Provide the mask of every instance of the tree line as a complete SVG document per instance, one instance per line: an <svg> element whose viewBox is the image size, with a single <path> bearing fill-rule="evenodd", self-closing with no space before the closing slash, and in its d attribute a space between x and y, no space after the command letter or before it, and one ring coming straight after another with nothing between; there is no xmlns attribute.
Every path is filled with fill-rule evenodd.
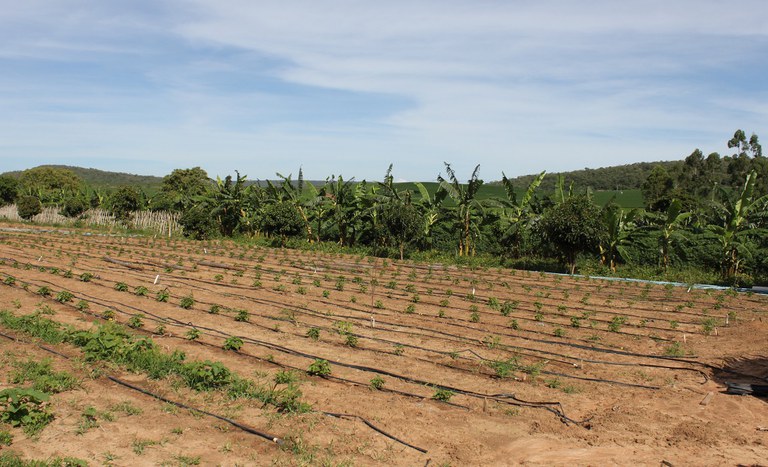
<svg viewBox="0 0 768 467"><path fill-rule="evenodd" d="M502 174L503 197L479 199L476 193L483 184L478 165L465 182L446 162L433 190L418 182L404 189L395 183L391 165L381 181L370 182L331 176L318 185L306 182L300 169L296 179L278 174L279 182L252 183L239 173L214 180L201 168L177 169L163 179L159 192L150 196L135 187L125 185L109 192L87 187L68 169L40 167L22 172L19 178L0 176L0 201L16 203L21 217L32 218L44 205L58 205L62 214L72 217L83 216L92 207L105 207L118 218L128 223L131 212L145 209L180 212L185 236L198 239L239 236L268 238L275 244L332 242L345 247L361 247L375 255L405 258L419 252L440 252L461 258L482 255L513 265L552 268L555 262L566 271L575 272L578 265L597 267L608 273L619 268L653 268L661 278L670 268L689 267L718 273L720 281L731 284L768 281L768 165L756 135L749 137L740 129L727 144L736 153L722 158L714 153L706 157L697 149L680 164L681 170L670 171L663 165L655 165L641 184L646 209L626 209L613 202L598 207L590 192L561 177L549 177L551 189L543 188L548 177L544 172L526 180L523 186Z"/></svg>

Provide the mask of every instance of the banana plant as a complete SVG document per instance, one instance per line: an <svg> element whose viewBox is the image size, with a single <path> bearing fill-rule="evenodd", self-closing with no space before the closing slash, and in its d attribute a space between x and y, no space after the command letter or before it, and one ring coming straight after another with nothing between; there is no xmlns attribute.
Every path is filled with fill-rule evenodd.
<svg viewBox="0 0 768 467"><path fill-rule="evenodd" d="M720 218L718 223L708 226L719 237L721 248L721 272L724 280L730 281L738 274L742 266L743 258L748 253L747 249L748 237L756 232L752 230L757 226L751 221L751 215L764 211L768 200L768 195L755 199L754 193L757 175L754 170L748 174L742 189L736 197L730 197L725 189L720 190L723 201L719 206Z"/></svg>
<svg viewBox="0 0 768 467"><path fill-rule="evenodd" d="M314 233L312 227L310 216L311 211L315 209L319 202L319 192L313 184L309 183L305 185L303 177L303 170L300 168L297 181L294 185L291 179L291 173L287 177L277 172L276 175L283 180L279 187L275 186L271 181L267 181L267 191L271 199L277 202L287 202L293 205L299 213L304 223L304 228L308 242L312 243L319 240L319 233Z"/></svg>
<svg viewBox="0 0 768 467"><path fill-rule="evenodd" d="M512 181L502 172L502 182L508 199L497 199L494 203L501 208L500 217L502 235L505 240L519 246L521 233L534 217L532 202L536 192L546 175L546 171L543 171L533 179L519 201Z"/></svg>
<svg viewBox="0 0 768 467"><path fill-rule="evenodd" d="M479 234L479 223L483 215L484 210L481 202L477 198L477 193L483 182L478 176L480 165L476 166L466 185L459 182L454 171L449 164L445 162L445 169L449 179L445 179L439 174L437 180L448 195L456 204L455 213L455 220L460 232L458 248L459 256L468 256L474 254L474 243L472 239Z"/></svg>
<svg viewBox="0 0 768 467"><path fill-rule="evenodd" d="M634 209L627 212L617 205L612 205L605 208L602 213L602 220L606 234L599 247L601 262L609 267L611 271L615 271L617 262L620 259L628 260L626 247L629 242L630 235L633 222L639 211Z"/></svg>
<svg viewBox="0 0 768 467"><path fill-rule="evenodd" d="M329 212L334 223L335 222L338 232L340 246L348 246L354 244L355 233L358 229L355 223L358 221L361 213L360 205L362 198L362 193L366 191L367 186L365 182L359 183L354 183L354 177L346 182L341 175L337 178L333 176L326 180L326 184L321 191L321 195L326 199L330 207Z"/></svg>
<svg viewBox="0 0 768 467"><path fill-rule="evenodd" d="M683 212L683 206L681 201L677 199L673 199L668 207L660 227L659 248L662 269L666 272L670 264L670 253L680 234L680 229L688 219L692 216L692 212Z"/></svg>
<svg viewBox="0 0 768 467"><path fill-rule="evenodd" d="M418 206L423 217L423 227L422 234L427 247L431 248L432 244L432 234L433 228L437 223L440 217L444 201L448 194L446 190L438 186L438 190L431 196L425 186L419 181L414 183L421 197L416 204Z"/></svg>

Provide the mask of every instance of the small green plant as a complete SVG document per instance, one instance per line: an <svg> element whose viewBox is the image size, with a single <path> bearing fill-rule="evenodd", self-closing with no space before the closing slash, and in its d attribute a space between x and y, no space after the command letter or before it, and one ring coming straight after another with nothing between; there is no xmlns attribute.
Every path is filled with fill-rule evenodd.
<svg viewBox="0 0 768 467"><path fill-rule="evenodd" d="M411 304L407 305L404 311L407 314L411 314L415 313L415 305Z"/></svg>
<svg viewBox="0 0 768 467"><path fill-rule="evenodd" d="M116 315L114 310L108 309L107 309L102 312L101 317L106 320L114 320Z"/></svg>
<svg viewBox="0 0 768 467"><path fill-rule="evenodd" d="M200 336L201 335L200 331L196 328L191 328L185 335L186 339L191 340L197 340Z"/></svg>
<svg viewBox="0 0 768 467"><path fill-rule="evenodd" d="M243 309L238 309L233 311L235 311L235 316L234 320L240 322L249 322L250 320L250 315L248 311Z"/></svg>
<svg viewBox="0 0 768 467"><path fill-rule="evenodd" d="M376 300L374 306L375 308L379 309L383 309L384 307L384 305L382 301L380 300Z"/></svg>
<svg viewBox="0 0 768 467"><path fill-rule="evenodd" d="M124 292L128 291L129 288L127 284L123 282L118 282L114 285L114 289L117 291Z"/></svg>
<svg viewBox="0 0 768 467"><path fill-rule="evenodd" d="M330 291L328 290L323 290L322 293L322 297L324 298L328 298L330 295Z"/></svg>
<svg viewBox="0 0 768 467"><path fill-rule="evenodd" d="M212 304L214 305L211 305L208 311L209 314L219 314L221 310L221 306L217 304Z"/></svg>
<svg viewBox="0 0 768 467"><path fill-rule="evenodd" d="M544 317L543 313L539 312L537 312L536 314L535 312L534 319L537 321L543 321Z"/></svg>
<svg viewBox="0 0 768 467"><path fill-rule="evenodd" d="M0 391L0 423L5 423L9 424L13 427L21 427L28 436L33 437L37 435L45 426L53 420L54 416L48 407L49 395L46 393L32 389L16 388L9 388Z"/></svg>
<svg viewBox="0 0 768 467"><path fill-rule="evenodd" d="M43 286L39 288L36 293L39 295L44 296L49 296L51 295L51 291L50 290L47 286Z"/></svg>
<svg viewBox="0 0 768 467"><path fill-rule="evenodd" d="M624 325L627 321L627 317L625 316L614 316L611 320L608 325L608 329L612 332L619 332L622 325Z"/></svg>
<svg viewBox="0 0 768 467"><path fill-rule="evenodd" d="M10 286L11 285L15 284L16 280L14 277L9 275L3 281L3 283Z"/></svg>
<svg viewBox="0 0 768 467"><path fill-rule="evenodd" d="M670 329L674 330L678 328L679 326L679 322L676 320L671 320L669 324L670 325Z"/></svg>
<svg viewBox="0 0 768 467"><path fill-rule="evenodd" d="M575 316L570 318L571 326L571 327L578 328L581 326L581 318Z"/></svg>
<svg viewBox="0 0 768 467"><path fill-rule="evenodd" d="M480 316L478 312L476 311L474 312L472 312L470 316L470 321L473 323L478 323L480 320Z"/></svg>
<svg viewBox="0 0 768 467"><path fill-rule="evenodd" d="M94 274L93 274L89 272L83 272L79 277L82 282L89 282L95 277Z"/></svg>
<svg viewBox="0 0 768 467"><path fill-rule="evenodd" d="M224 340L223 348L224 350L239 351L243 344L243 340L235 336L231 336Z"/></svg>
<svg viewBox="0 0 768 467"><path fill-rule="evenodd" d="M86 311L90 309L89 303L84 300L80 300L75 306L79 311Z"/></svg>
<svg viewBox="0 0 768 467"><path fill-rule="evenodd" d="M514 330L518 330L519 328L519 324L517 320L516 319L512 319L509 323L509 327Z"/></svg>
<svg viewBox="0 0 768 467"><path fill-rule="evenodd" d="M704 334L709 335L715 330L717 324L717 320L714 318L710 317L702 320L702 327Z"/></svg>
<svg viewBox="0 0 768 467"><path fill-rule="evenodd" d="M309 366L307 372L309 375L322 377L327 376L331 374L331 369L330 364L327 360L321 359L315 359Z"/></svg>
<svg viewBox="0 0 768 467"><path fill-rule="evenodd" d="M505 378L509 376L518 369L519 365L518 364L517 358L513 357L507 360L491 361L487 364L494 370L496 377L501 378Z"/></svg>
<svg viewBox="0 0 768 467"><path fill-rule="evenodd" d="M195 301L192 295L191 294L189 295L181 298L179 306L184 309L190 309L194 306L195 302Z"/></svg>
<svg viewBox="0 0 768 467"><path fill-rule="evenodd" d="M454 392L450 390L442 388L437 388L431 398L438 401L447 402L451 399L454 394Z"/></svg>
<svg viewBox="0 0 768 467"><path fill-rule="evenodd" d="M684 356L684 351L680 343L676 341L670 344L669 346L665 348L664 355L674 357L679 357Z"/></svg>
<svg viewBox="0 0 768 467"><path fill-rule="evenodd" d="M166 289L165 289L158 291L156 294L156 301L161 302L168 302L170 295L169 291Z"/></svg>
<svg viewBox="0 0 768 467"><path fill-rule="evenodd" d="M556 337L564 337L565 335L565 331L561 328L557 327L553 332L553 335Z"/></svg>
<svg viewBox="0 0 768 467"><path fill-rule="evenodd" d="M144 316L144 315L140 313L132 316L129 320L127 324L130 328L138 329L144 326L143 320Z"/></svg>
<svg viewBox="0 0 768 467"><path fill-rule="evenodd" d="M65 303L69 302L73 300L74 296L71 292L67 291L61 291L56 295L55 300L61 303Z"/></svg>
<svg viewBox="0 0 768 467"><path fill-rule="evenodd" d="M385 380L378 375L371 379L369 385L371 389L376 390L382 390L385 384Z"/></svg>
<svg viewBox="0 0 768 467"><path fill-rule="evenodd" d="M224 277L223 274L217 274L215 275L214 276L214 281L219 282L223 281Z"/></svg>
<svg viewBox="0 0 768 467"><path fill-rule="evenodd" d="M400 356L404 354L404 346L401 344L395 344L394 347L394 354Z"/></svg>
<svg viewBox="0 0 768 467"><path fill-rule="evenodd" d="M13 435L9 432L4 430L0 430L0 446L9 446L12 444L13 440Z"/></svg>
<svg viewBox="0 0 768 467"><path fill-rule="evenodd" d="M348 347L356 348L358 345L358 338L353 334L347 334L345 340L345 345L350 346Z"/></svg>
<svg viewBox="0 0 768 467"><path fill-rule="evenodd" d="M306 335L309 338L315 341L319 340L320 333L320 329L316 327L311 327L313 328L308 329Z"/></svg>
<svg viewBox="0 0 768 467"><path fill-rule="evenodd" d="M144 286L139 286L134 289L134 294L137 296L146 296L149 292L148 288Z"/></svg>

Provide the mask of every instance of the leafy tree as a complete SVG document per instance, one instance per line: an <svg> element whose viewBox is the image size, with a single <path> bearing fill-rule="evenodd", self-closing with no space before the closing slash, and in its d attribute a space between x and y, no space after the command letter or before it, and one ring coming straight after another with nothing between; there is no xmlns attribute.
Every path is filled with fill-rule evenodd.
<svg viewBox="0 0 768 467"><path fill-rule="evenodd" d="M194 202L194 197L203 195L212 187L212 183L208 176L207 172L199 167L187 169L174 169L171 174L164 176L159 195L153 201L152 205L154 209L162 208L165 210L169 210L181 212L190 207Z"/></svg>
<svg viewBox="0 0 768 467"><path fill-rule="evenodd" d="M44 203L59 203L68 195L78 191L83 181L75 173L68 169L46 166L41 166L35 168L26 170L21 173L20 179L21 191L28 195L35 195Z"/></svg>
<svg viewBox="0 0 768 467"><path fill-rule="evenodd" d="M600 210L587 195L576 195L557 205L545 211L540 223L540 228L545 240L551 243L561 254L569 268L571 275L575 272L577 254L598 250L602 233L602 225L600 221Z"/></svg>
<svg viewBox="0 0 768 467"><path fill-rule="evenodd" d="M72 195L65 199L62 206L60 210L60 214L66 217L75 218L80 217L84 212L88 210L89 205L83 197L79 195Z"/></svg>
<svg viewBox="0 0 768 467"><path fill-rule="evenodd" d="M296 206L289 202L284 201L268 205L264 210L263 217L263 229L268 233L275 236L279 236L283 245L287 237L300 234L305 226L305 223Z"/></svg>
<svg viewBox="0 0 768 467"><path fill-rule="evenodd" d="M218 226L206 206L198 204L191 207L183 212L178 222L182 227L184 236L190 238L197 240L204 240L214 237L218 232Z"/></svg>
<svg viewBox="0 0 768 467"><path fill-rule="evenodd" d="M480 165L476 166L466 185L460 183L449 163L444 163L446 172L449 177L449 181L438 175L438 180L441 186L456 204L455 215L456 226L459 231L459 256L468 256L474 253L474 244L473 239L478 233L478 225L482 216L483 209L481 203L476 197L479 189L483 182L478 176Z"/></svg>
<svg viewBox="0 0 768 467"><path fill-rule="evenodd" d="M142 206L142 193L136 188L129 186L121 186L109 196L108 204L109 206L109 211L115 218L119 222L125 222L129 221L132 212L139 211Z"/></svg>
<svg viewBox="0 0 768 467"><path fill-rule="evenodd" d="M664 211L668 208L671 198L674 185L672 178L664 167L658 165L654 167L651 173L643 184L641 188L645 203L649 210L656 211Z"/></svg>
<svg viewBox="0 0 768 467"><path fill-rule="evenodd" d="M319 215L319 208L318 191L311 183L305 184L304 182L302 169L300 167L297 181L295 185L291 179L291 173L286 177L279 173L275 174L283 180L279 187L274 184L270 181L267 181L267 192L273 202L281 203L287 202L294 206L300 217L302 222L302 226L306 233L307 241L312 242L319 241L319 237L320 223L318 226L318 232L313 233L312 225L310 219L309 212L314 211Z"/></svg>
<svg viewBox="0 0 768 467"><path fill-rule="evenodd" d="M19 183L17 179L9 176L0 176L0 206L11 204L15 202L18 195Z"/></svg>
<svg viewBox="0 0 768 467"><path fill-rule="evenodd" d="M35 196L29 195L24 195L19 198L17 204L17 211L20 217L26 220L28 220L42 212L42 205L39 198Z"/></svg>
<svg viewBox="0 0 768 467"><path fill-rule="evenodd" d="M398 246L400 254L400 260L404 259L404 251L407 244L417 241L419 236L422 232L423 223L421 214L416 206L409 203L397 202L391 202L383 208L381 215L381 220L391 242Z"/></svg>

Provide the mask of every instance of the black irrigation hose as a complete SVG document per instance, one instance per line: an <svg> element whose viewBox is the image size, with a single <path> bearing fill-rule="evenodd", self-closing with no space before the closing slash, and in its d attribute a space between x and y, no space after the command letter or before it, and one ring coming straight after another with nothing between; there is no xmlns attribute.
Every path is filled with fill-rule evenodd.
<svg viewBox="0 0 768 467"><path fill-rule="evenodd" d="M105 375L106 378L120 385L183 409L194 411L225 422L242 430L260 437L282 446L286 443L280 438L266 433L228 418L200 409L192 407L177 401L172 400L109 375ZM69 360L72 358L57 351L38 344L33 344L43 350ZM0 333L0 336L4 337L16 342L24 342L16 338Z"/></svg>
<svg viewBox="0 0 768 467"><path fill-rule="evenodd" d="M550 375L573 379L600 383L615 384L623 386L640 388L654 390L659 390L658 386L643 385L612 380L597 378L582 377L558 372L542 371L542 373ZM157 315L147 312L144 310L121 303L120 305L148 314L160 321L169 321L177 323L177 325L187 327L196 327L190 323L184 323L173 318L161 318ZM279 348L272 347L270 343L243 336L242 338L246 341L284 352L286 348L279 346ZM466 372L469 371L462 368L440 363L436 364L458 371ZM80 295L87 297L96 303L104 305L104 303L89 295L85 294ZM222 332L212 328L201 327L196 328L206 330L224 335ZM659 366L655 366L657 367L677 370L682 368ZM272 330L266 326L248 323L268 330ZM426 351L431 351L431 349L424 348L417 346L410 346ZM53 285L57 285L47 281L41 280L41 282ZM345 366L345 363L333 362L341 366ZM478 356L478 357L487 362L491 361ZM319 358L315 356L306 358ZM633 364L641 366L644 364ZM685 369L688 370L697 371L693 369ZM393 377L399 378L396 374ZM108 301L114 304L114 301ZM706 383L706 374L704 376ZM95 316L97 315L90 313Z"/></svg>
<svg viewBox="0 0 768 467"><path fill-rule="evenodd" d="M328 362L339 366L388 376L411 383L446 390L471 397L486 399L490 397L473 391L456 388L451 386L434 384L429 382L396 374L388 371L367 366L344 363L333 360L327 360ZM536 408L541 408L551 412L559 417L565 423L573 423L583 426L589 419L577 421L569 417L561 410L552 409L551 405L560 403L548 403L545 405L523 404L519 402L512 403L505 400L499 400L502 402L509 403L513 405ZM313 355L304 353L275 344L268 343L244 336L238 336L245 341L256 343L265 347L284 352L290 355L299 356L310 359L316 359L317 357ZM169 318L168 321L175 322L180 325L184 326L188 325L173 318ZM197 329L202 329L223 334L222 332L211 328L203 327Z"/></svg>
<svg viewBox="0 0 768 467"><path fill-rule="evenodd" d="M255 429L229 418L225 417L172 400L117 378L109 375L105 375L107 379L125 387L144 394L166 403L168 403L183 409L200 413L225 422L244 431L275 443L281 447L285 445L285 441L280 438ZM363 417L357 415L327 412L323 411L322 414L342 419L357 419L361 421L370 428L388 438L422 453L426 453L429 451L411 444L379 428ZM33 344L41 349L69 360L72 358L56 350L37 344ZM0 336L16 342L24 342L16 338L0 332Z"/></svg>
<svg viewBox="0 0 768 467"><path fill-rule="evenodd" d="M408 443L380 429L364 418L356 415L338 413L326 412L321 412L326 415L333 417L342 419L346 418L357 419L361 421L370 428L391 439L402 444L420 452L426 454L427 450Z"/></svg>

